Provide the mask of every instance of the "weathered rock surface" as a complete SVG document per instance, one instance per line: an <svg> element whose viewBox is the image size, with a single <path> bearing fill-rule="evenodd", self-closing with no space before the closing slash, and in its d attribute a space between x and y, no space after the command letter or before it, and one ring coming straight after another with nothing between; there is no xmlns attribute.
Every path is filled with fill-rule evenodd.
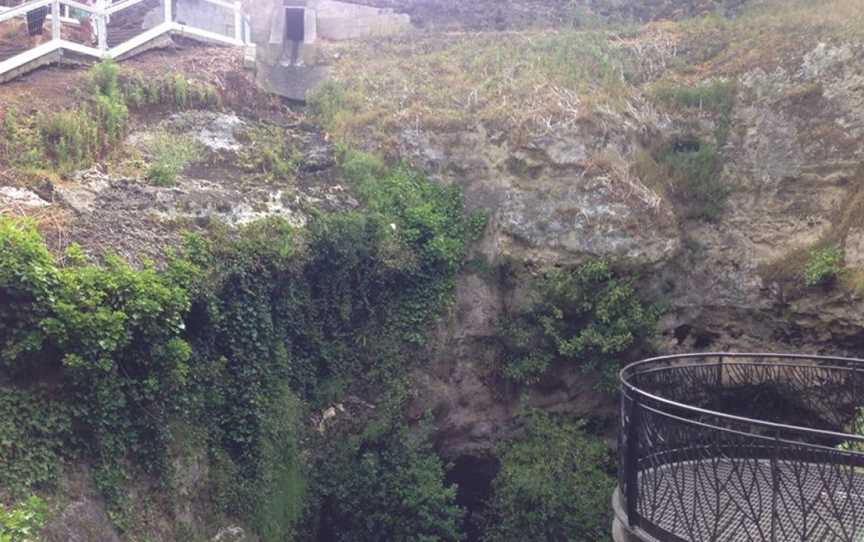
<svg viewBox="0 0 864 542"><path fill-rule="evenodd" d="M661 352L705 350L788 351L864 355L864 298L850 288L803 288L803 277L794 284L772 282L763 268L827 238L836 240L845 251L845 263L852 273L864 264L864 207L858 195L864 179L864 47L856 44L817 44L803 55L770 69L757 68L741 73L729 137L721 152L725 161L723 180L734 188L723 214L715 223L682 219L669 205L607 158L611 156L631 164L647 139L661 140L689 134L711 141L717 125L687 116L662 120L645 114L641 128L631 119L603 118L604 131L592 130L591 124L560 128L515 145L481 127L458 133L403 132L401 154L442 181L463 183L470 205L491 210L491 224L478 251L493 265L506 260L529 270L578 263L588 257L601 257L642 269L642 290L669 305L655 347ZM457 307L441 325L430 365L414 374L418 395L412 414L431 409L437 419L441 448L451 456L487 454L497 439L507 433L520 402L493 376L501 358L496 341L496 321L519 305L519 292L531 275L523 273L515 290L495 277L473 274L460 278ZM560 367L537 388L528 391L527 404L578 416L615 417L615 402L596 392L590 379L576 367Z"/></svg>

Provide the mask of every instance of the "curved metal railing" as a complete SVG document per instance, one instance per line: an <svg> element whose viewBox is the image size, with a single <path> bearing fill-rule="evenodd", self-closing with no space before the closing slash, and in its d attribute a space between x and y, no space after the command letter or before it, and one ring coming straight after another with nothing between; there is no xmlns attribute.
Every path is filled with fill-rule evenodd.
<svg viewBox="0 0 864 542"><path fill-rule="evenodd" d="M856 434L864 405L864 361L847 358L777 354L704 353L661 357L630 364L620 372L622 393L620 443L619 495L631 529L648 540L698 542L764 541L769 542L864 542L864 436Z"/></svg>

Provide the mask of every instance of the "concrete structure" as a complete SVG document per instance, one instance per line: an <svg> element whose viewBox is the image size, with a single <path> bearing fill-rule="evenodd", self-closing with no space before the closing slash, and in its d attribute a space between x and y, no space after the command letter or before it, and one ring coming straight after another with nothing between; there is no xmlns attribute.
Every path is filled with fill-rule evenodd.
<svg viewBox="0 0 864 542"><path fill-rule="evenodd" d="M97 0L85 3L67 0L13 0L3 2L12 6L0 6L0 31L4 38L0 44L0 84L43 65L59 62L67 52L98 59L121 59L164 43L172 35L181 35L210 43L234 46L245 45L248 26L241 2L222 0ZM34 34L42 34L45 39L37 44L30 39ZM83 31L82 21L86 21L93 27L91 32ZM75 18L68 16L70 6L79 12ZM20 32L22 18L27 24L27 32ZM30 29L30 19L36 21L35 29ZM40 18L32 17L33 12L45 14Z"/></svg>
<svg viewBox="0 0 864 542"><path fill-rule="evenodd" d="M265 0L256 3L250 8L251 40L256 46L257 82L264 89L294 100L304 100L308 90L319 84L326 78L327 68L319 59L319 44L323 41L338 41L393 34L411 29L410 17L390 10L330 0Z"/></svg>

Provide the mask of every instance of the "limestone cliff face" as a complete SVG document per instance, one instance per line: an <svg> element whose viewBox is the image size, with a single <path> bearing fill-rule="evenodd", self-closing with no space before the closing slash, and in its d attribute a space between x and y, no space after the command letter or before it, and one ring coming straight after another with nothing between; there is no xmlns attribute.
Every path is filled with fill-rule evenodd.
<svg viewBox="0 0 864 542"><path fill-rule="evenodd" d="M520 305L526 282L538 269L578 263L588 257L602 257L641 270L643 291L670 306L655 345L659 353L699 350L816 352L864 356L864 300L854 287L804 288L788 257L822 242L836 243L844 250L847 272L854 274L864 260L864 210L860 196L864 150L864 47L853 43L817 44L776 66L747 69L740 74L730 133L721 151L724 162L723 180L733 188L721 218L711 222L687 219L627 169L649 145L683 136L712 139L717 123L698 112L635 115L609 113L567 128L559 128L517 144L481 127L456 133L402 132L400 153L442 182L463 182L470 205L491 210L491 224L477 253L489 261L519 268L516 280L503 281L493 273L466 273L459 282L457 305L440 328L431 366L417 372L416 413L430 409L437 415L442 448L451 455L484 453L510 429L509 423L521 403L516 395L492 375L500 357L496 341L498 318ZM614 401L596 392L593 381L575 367L563 367L526 395L528 404L585 417L615 417ZM768 273L771 267L790 273Z"/></svg>

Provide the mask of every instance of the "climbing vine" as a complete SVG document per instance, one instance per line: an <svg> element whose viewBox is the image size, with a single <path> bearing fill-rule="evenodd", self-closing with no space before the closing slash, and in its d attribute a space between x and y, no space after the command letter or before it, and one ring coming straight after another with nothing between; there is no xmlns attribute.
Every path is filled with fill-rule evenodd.
<svg viewBox="0 0 864 542"><path fill-rule="evenodd" d="M215 229L206 236L190 236L181 250L158 269L151 265L136 270L117 257L108 256L99 264L87 264L74 247L62 265L49 253L32 223L0 218L0 356L3 371L11 375L54 374L55 395L64 407L42 431L52 435L46 440L37 427L0 424L0 440L31 438L33 449L15 464L23 490L50 478L59 449L93 458L100 466L96 483L108 493L127 476L126 463L165 476L171 473L168 458L172 420L183 419L206 429L212 459L227 472L220 507L257 525L266 540L282 540L303 514L304 474L297 453L302 405L320 406L349 390L371 394L399 386L427 325L448 300L469 242L483 227L484 217L465 215L459 188L437 186L405 167L390 168L366 155L343 150L340 160L345 176L362 199L362 211L313 216L304 230L280 220L267 220L237 231ZM8 400L22 406L20 397L10 395ZM286 505L268 508L276 500Z"/></svg>

